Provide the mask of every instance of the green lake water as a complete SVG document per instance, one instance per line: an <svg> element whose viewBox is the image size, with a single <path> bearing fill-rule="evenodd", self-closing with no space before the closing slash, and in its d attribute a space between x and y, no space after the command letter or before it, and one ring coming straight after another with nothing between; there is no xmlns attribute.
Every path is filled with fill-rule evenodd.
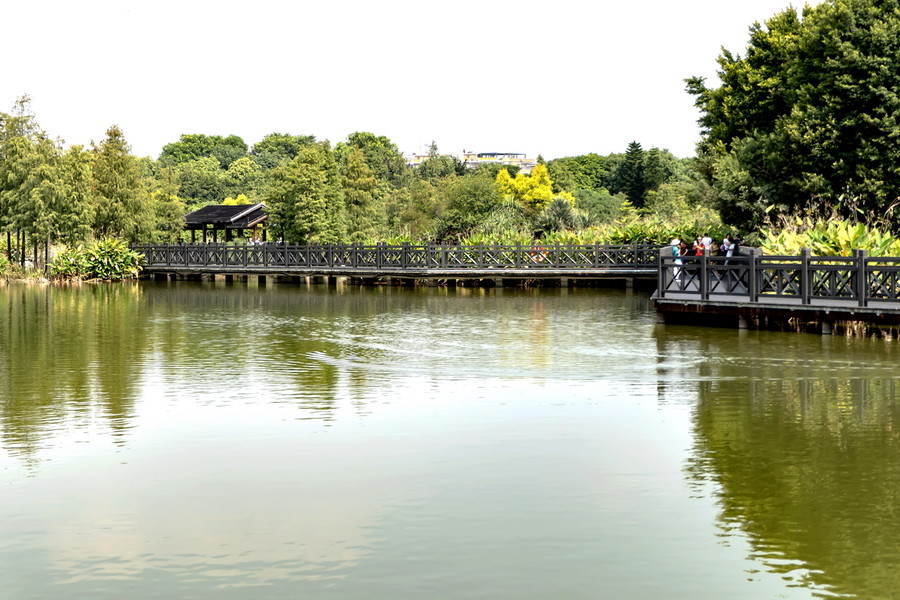
<svg viewBox="0 0 900 600"><path fill-rule="evenodd" d="M0 288L0 599L125 598L485 598L695 599L900 598L900 341L656 325L648 294L621 290L344 287L149 283L64 287L11 284Z"/></svg>

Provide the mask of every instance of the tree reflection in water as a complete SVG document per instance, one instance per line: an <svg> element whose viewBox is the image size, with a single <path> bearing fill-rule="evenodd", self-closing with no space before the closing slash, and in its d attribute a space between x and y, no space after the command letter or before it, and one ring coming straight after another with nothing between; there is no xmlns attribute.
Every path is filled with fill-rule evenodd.
<svg viewBox="0 0 900 600"><path fill-rule="evenodd" d="M122 443L134 413L134 400L147 348L142 316L146 309L141 300L141 288L137 285L87 285L76 287L11 284L0 295L0 374L2 401L0 413L0 434L4 449L27 460L34 460L35 453L51 440L62 422L70 429L90 428L98 415L103 415L115 442Z"/></svg>
<svg viewBox="0 0 900 600"><path fill-rule="evenodd" d="M875 340L820 339L814 336L780 337L778 344L757 344L761 339L776 341L773 336L753 339L753 350L711 346L704 350L731 352L729 360L704 360L708 373L697 380L698 402L693 420L696 444L686 469L691 482L699 489L712 482L722 508L719 516L724 544L734 531L742 531L753 547L753 556L769 570L780 574L792 585L816 589L823 593L870 599L895 598L899 588L900 538L900 411L900 384L892 375L894 350Z"/></svg>

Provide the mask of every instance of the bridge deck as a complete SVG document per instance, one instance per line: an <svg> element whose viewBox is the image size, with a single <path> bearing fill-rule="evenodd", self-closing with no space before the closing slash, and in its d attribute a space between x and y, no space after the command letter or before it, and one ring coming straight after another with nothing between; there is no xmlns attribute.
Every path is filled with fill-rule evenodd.
<svg viewBox="0 0 900 600"><path fill-rule="evenodd" d="M435 278L439 279L450 278L464 279L497 278L524 279L552 278L598 278L631 277L656 278L656 268L620 268L540 269L504 267L492 268L389 268L333 267L225 266L195 265L149 265L143 268L145 273L208 274L273 275L298 276L342 276L358 278L391 277L416 279Z"/></svg>
<svg viewBox="0 0 900 600"><path fill-rule="evenodd" d="M391 277L413 279L568 279L591 278L655 278L657 246L632 244L626 245L478 246L454 246L437 244L386 246L331 245L327 246L269 244L260 246L178 245L132 246L146 257L145 273L181 274L270 275L303 276L341 276L357 278Z"/></svg>
<svg viewBox="0 0 900 600"><path fill-rule="evenodd" d="M659 256L658 287L653 299L661 319L712 323L730 318L746 325L751 320L756 322L787 321L817 323L823 330L830 330L832 323L843 321L863 322L878 326L900 324L900 257L869 257L861 250L850 257L812 257L807 251L797 256L764 256L755 251L738 257L678 257L664 251Z"/></svg>

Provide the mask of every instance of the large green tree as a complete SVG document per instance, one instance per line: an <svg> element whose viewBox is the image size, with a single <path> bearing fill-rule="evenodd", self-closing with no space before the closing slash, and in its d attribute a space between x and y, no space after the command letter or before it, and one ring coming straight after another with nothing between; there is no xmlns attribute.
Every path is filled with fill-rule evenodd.
<svg viewBox="0 0 900 600"><path fill-rule="evenodd" d="M344 240L346 231L345 216L339 171L329 144L325 142L309 145L302 148L294 159L272 170L263 200L270 209L271 226L283 241L301 243L335 243Z"/></svg>
<svg viewBox="0 0 900 600"><path fill-rule="evenodd" d="M234 161L243 156L247 156L248 146L239 136L234 135L226 136L210 136L202 134L183 134L178 141L164 146L160 156L160 160L177 164L191 161L206 157L215 158L223 169L227 169Z"/></svg>
<svg viewBox="0 0 900 600"><path fill-rule="evenodd" d="M155 222L154 213L149 193L145 188L138 159L130 153L130 147L118 126L111 126L106 133L106 138L93 148L94 155L93 168L93 185L95 193L95 206L93 222L94 232L99 236L114 236L121 237L129 241L147 240Z"/></svg>
<svg viewBox="0 0 900 600"><path fill-rule="evenodd" d="M594 153L586 155L567 157L552 160L547 163L548 170L554 183L554 192L566 191L573 192L577 190L591 190L598 191L608 186L607 159Z"/></svg>
<svg viewBox="0 0 900 600"><path fill-rule="evenodd" d="M57 184L59 191L56 202L52 209L53 215L49 235L52 241L58 241L70 246L88 239L91 233L94 197L92 189L92 179L93 155L81 146L75 145L68 148L60 157Z"/></svg>
<svg viewBox="0 0 900 600"><path fill-rule="evenodd" d="M489 170L480 174L463 177L450 177L443 179L437 189L437 196L442 207L437 226L436 236L440 239L451 239L461 237L483 222L486 217L501 205L504 196Z"/></svg>
<svg viewBox="0 0 900 600"><path fill-rule="evenodd" d="M275 132L267 135L253 146L250 155L263 169L270 169L287 162L294 158L303 147L316 142L315 136L309 135L303 136L279 133Z"/></svg>
<svg viewBox="0 0 900 600"><path fill-rule="evenodd" d="M186 201L190 209L193 210L209 204L220 204L228 194L240 193L229 186L228 172L223 170L215 157L207 156L176 164L175 168L178 175L179 187L178 195Z"/></svg>
<svg viewBox="0 0 900 600"><path fill-rule="evenodd" d="M361 149L355 148L349 154L344 172L344 193L347 212L348 234L348 241L355 242L365 241L375 236L380 215L382 211L377 211L373 194L377 184L374 174L367 164Z"/></svg>
<svg viewBox="0 0 900 600"><path fill-rule="evenodd" d="M749 45L744 57L725 51L719 58L721 86L709 88L701 77L687 79L687 86L702 114L703 139L699 148L705 172L717 190L719 208L726 222L749 229L757 226L767 212L791 212L829 208L849 216L866 213L872 221L881 219L900 196L900 127L900 2L896 0L826 0L819 5L805 8L801 15L792 7L751 28Z"/></svg>
<svg viewBox="0 0 900 600"><path fill-rule="evenodd" d="M461 175L465 174L466 168L463 162L453 156L443 155L439 154L437 145L433 140L429 148L427 158L415 168L416 173L420 178L428 181L434 183L447 176L456 174Z"/></svg>
<svg viewBox="0 0 900 600"><path fill-rule="evenodd" d="M406 165L405 159L396 145L387 136L377 136L368 132L356 132L349 135L346 142L342 142L336 146L336 152L346 160L352 148L356 148L362 151L368 165L380 181L398 187L408 182L409 169Z"/></svg>
<svg viewBox="0 0 900 600"><path fill-rule="evenodd" d="M23 97L17 102L12 114L0 113L0 225L7 235L7 251L13 249L12 234L15 234L20 260L24 260L26 246L33 248L40 246L46 248L52 242L72 243L83 240L88 234L91 209L91 156L78 145L64 151L60 142L51 139L37 124L29 109L29 98Z"/></svg>

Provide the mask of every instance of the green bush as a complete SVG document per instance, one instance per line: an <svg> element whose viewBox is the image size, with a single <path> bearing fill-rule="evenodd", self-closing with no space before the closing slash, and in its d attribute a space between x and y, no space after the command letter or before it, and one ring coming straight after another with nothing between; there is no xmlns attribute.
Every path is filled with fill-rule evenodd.
<svg viewBox="0 0 900 600"><path fill-rule="evenodd" d="M9 273L10 264L8 259L5 253L0 253L0 276L4 276Z"/></svg>
<svg viewBox="0 0 900 600"><path fill-rule="evenodd" d="M847 220L829 220L796 217L792 218L782 218L779 226L761 231L761 246L765 254L780 255L798 255L803 248L808 248L813 256L849 256L857 249L867 250L871 256L900 256L900 239L888 232Z"/></svg>
<svg viewBox="0 0 900 600"><path fill-rule="evenodd" d="M56 254L50 265L50 272L51 276L61 279L82 279L90 269L83 251L80 247L71 249L66 249Z"/></svg>
<svg viewBox="0 0 900 600"><path fill-rule="evenodd" d="M58 254L51 263L50 269L53 276L64 279L91 279L118 280L135 278L139 275L143 262L143 256L131 250L124 241L112 239L102 239L85 248L80 247L66 250Z"/></svg>

